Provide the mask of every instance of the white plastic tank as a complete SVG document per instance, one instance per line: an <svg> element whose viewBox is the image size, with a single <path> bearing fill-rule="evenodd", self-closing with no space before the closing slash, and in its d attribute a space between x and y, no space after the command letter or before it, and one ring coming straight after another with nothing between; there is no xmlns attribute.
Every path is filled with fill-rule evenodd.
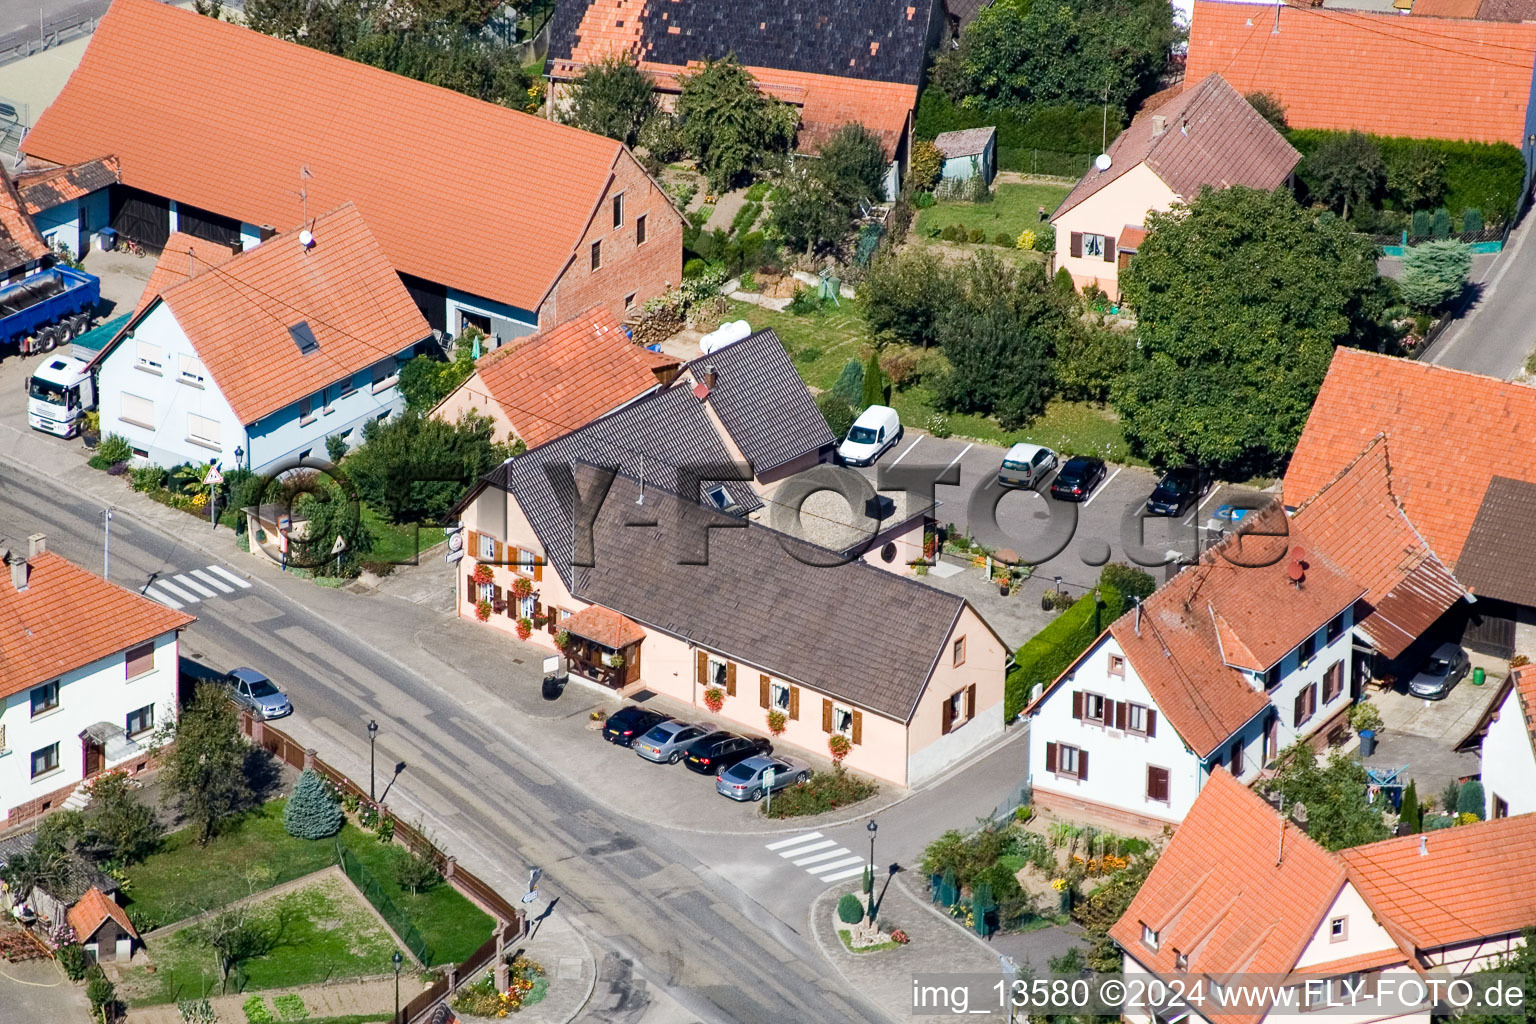
<svg viewBox="0 0 1536 1024"><path fill-rule="evenodd" d="M714 331L702 337L700 341L700 349L702 354L709 354L729 344L743 339L751 335L752 330L747 320L738 320L723 324Z"/></svg>

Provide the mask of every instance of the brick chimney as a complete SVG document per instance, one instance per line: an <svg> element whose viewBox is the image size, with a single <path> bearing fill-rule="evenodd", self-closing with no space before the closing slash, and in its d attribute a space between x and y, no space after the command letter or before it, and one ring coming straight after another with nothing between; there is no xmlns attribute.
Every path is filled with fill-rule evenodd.
<svg viewBox="0 0 1536 1024"><path fill-rule="evenodd" d="M18 552L8 552L6 557L9 565L12 584L17 591L24 591L28 588L29 562Z"/></svg>
<svg viewBox="0 0 1536 1024"><path fill-rule="evenodd" d="M1159 137L1166 132L1166 116L1161 114L1155 114L1152 116L1153 128L1152 134L1154 138Z"/></svg>

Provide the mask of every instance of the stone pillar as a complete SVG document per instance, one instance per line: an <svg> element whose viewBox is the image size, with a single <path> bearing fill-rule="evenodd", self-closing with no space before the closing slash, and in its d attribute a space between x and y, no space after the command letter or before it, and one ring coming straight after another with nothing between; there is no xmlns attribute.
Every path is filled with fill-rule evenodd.
<svg viewBox="0 0 1536 1024"><path fill-rule="evenodd" d="M250 725L249 732L249 736L253 745L257 747L263 746L264 736L264 721L253 716L249 719Z"/></svg>
<svg viewBox="0 0 1536 1024"><path fill-rule="evenodd" d="M458 965L454 964L450 964L447 968L446 979L448 988L447 990L450 996L455 992L458 986Z"/></svg>
<svg viewBox="0 0 1536 1024"><path fill-rule="evenodd" d="M506 941L508 930L508 923L498 918L495 923L496 952L495 957L494 982L498 991L505 991L510 983L510 974L509 967L506 961Z"/></svg>
<svg viewBox="0 0 1536 1024"><path fill-rule="evenodd" d="M446 882L454 877L456 869L456 857L452 855L445 855L443 866L441 874Z"/></svg>
<svg viewBox="0 0 1536 1024"><path fill-rule="evenodd" d="M316 748L306 748L304 752L304 770L312 770L317 754Z"/></svg>

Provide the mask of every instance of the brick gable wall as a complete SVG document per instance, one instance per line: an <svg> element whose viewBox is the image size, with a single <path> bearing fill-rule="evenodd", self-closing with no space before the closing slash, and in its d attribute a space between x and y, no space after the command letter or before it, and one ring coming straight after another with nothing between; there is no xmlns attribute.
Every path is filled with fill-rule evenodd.
<svg viewBox="0 0 1536 1024"><path fill-rule="evenodd" d="M622 321L626 313L625 298L633 293L637 306L677 285L681 281L683 220L667 197L627 150L618 158L613 177L569 265L552 294L540 310L540 329L547 329L598 304L604 304ZM621 193L624 198L623 225L613 227L612 200ZM594 272L591 268L591 243L602 242L601 267ZM643 214L646 218L646 242L636 245L636 222Z"/></svg>

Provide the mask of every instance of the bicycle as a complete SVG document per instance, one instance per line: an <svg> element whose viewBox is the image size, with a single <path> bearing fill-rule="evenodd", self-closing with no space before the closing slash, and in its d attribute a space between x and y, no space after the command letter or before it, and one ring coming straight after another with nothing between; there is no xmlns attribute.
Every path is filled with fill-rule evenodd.
<svg viewBox="0 0 1536 1024"><path fill-rule="evenodd" d="M120 235L118 241L118 247L125 251L133 254L134 256L142 258L145 254L143 246L131 239Z"/></svg>

